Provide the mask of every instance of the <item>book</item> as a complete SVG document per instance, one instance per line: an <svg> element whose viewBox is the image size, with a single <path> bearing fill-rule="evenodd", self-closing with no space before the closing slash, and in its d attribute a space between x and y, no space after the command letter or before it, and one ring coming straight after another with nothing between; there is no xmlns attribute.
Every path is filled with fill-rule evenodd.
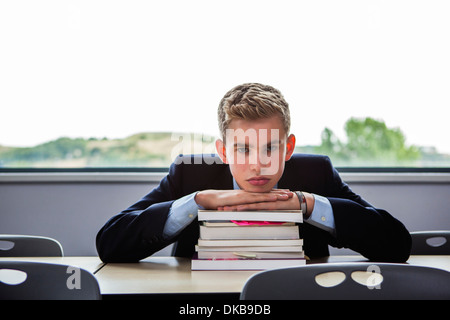
<svg viewBox="0 0 450 320"><path fill-rule="evenodd" d="M303 242L300 238L298 224L303 222L301 210L257 211L231 211L199 210L198 214L199 232L199 238L195 249L196 253L192 259L191 270L263 270L271 268L285 267L302 265L306 263L303 247Z"/></svg>
<svg viewBox="0 0 450 320"><path fill-rule="evenodd" d="M198 252L203 251L207 251L222 252L227 251L231 252L235 251L240 252L238 251L259 252L302 252L302 246L204 246L196 245L194 249Z"/></svg>
<svg viewBox="0 0 450 320"><path fill-rule="evenodd" d="M303 251L287 252L279 251L281 252L270 251L266 252L262 251L216 251L211 251L199 250L197 254L198 259L238 259L242 258L255 259L284 259L305 258Z"/></svg>
<svg viewBox="0 0 450 320"><path fill-rule="evenodd" d="M290 267L298 266L306 264L306 258L288 259L250 259L246 258L242 259L200 259L196 256L194 256L191 262L191 269L194 270L262 270L275 268Z"/></svg>
<svg viewBox="0 0 450 320"><path fill-rule="evenodd" d="M221 226L226 227L237 226L248 225L246 226L255 225L276 225L289 226L293 226L297 224L293 222L271 222L263 221L265 222L253 221L236 221L232 220L234 221L202 221L201 220L200 225L207 226Z"/></svg>
<svg viewBox="0 0 450 320"><path fill-rule="evenodd" d="M252 211L229 211L207 210L198 210L198 221L229 221L233 220L242 221L263 221L284 222L288 222L303 223L303 215L301 210L274 210Z"/></svg>
<svg viewBox="0 0 450 320"><path fill-rule="evenodd" d="M280 226L276 225L272 226L261 226L258 225L254 226L246 226L224 227L200 226L200 238L205 240L218 239L298 239L299 235L298 226Z"/></svg>
<svg viewBox="0 0 450 320"><path fill-rule="evenodd" d="M200 238L198 241L198 245L208 247L208 246L213 247L223 247L246 246L262 246L266 247L293 246L303 246L303 239L286 239L282 240L264 239L249 239L227 240L205 240Z"/></svg>

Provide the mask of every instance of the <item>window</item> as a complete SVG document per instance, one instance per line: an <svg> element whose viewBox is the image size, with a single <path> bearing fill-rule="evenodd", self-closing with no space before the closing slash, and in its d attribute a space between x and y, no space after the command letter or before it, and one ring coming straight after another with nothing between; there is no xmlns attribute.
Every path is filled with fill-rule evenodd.
<svg viewBox="0 0 450 320"><path fill-rule="evenodd" d="M267 83L280 89L291 106L292 132L296 134L299 152L327 153L336 166L357 167L450 167L450 153L448 117L450 77L449 1L339 1L237 0L107 1L25 0L0 2L0 86L2 90L0 97L0 168L167 167L179 151L189 151L180 143L190 140L193 152L214 152L213 142L218 135L216 109L223 94L233 86L246 82Z"/></svg>

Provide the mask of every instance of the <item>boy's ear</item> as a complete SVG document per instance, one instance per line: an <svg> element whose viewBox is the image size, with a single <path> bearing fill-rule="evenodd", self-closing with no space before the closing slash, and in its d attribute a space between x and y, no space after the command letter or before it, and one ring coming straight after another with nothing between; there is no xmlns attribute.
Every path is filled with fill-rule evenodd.
<svg viewBox="0 0 450 320"><path fill-rule="evenodd" d="M227 164L226 149L224 142L220 139L217 139L215 143L216 149L217 152L219 156L223 163Z"/></svg>
<svg viewBox="0 0 450 320"><path fill-rule="evenodd" d="M295 148L295 144L296 140L294 135L292 134L287 138L286 145L286 154L285 161L287 161L290 159L294 152Z"/></svg>

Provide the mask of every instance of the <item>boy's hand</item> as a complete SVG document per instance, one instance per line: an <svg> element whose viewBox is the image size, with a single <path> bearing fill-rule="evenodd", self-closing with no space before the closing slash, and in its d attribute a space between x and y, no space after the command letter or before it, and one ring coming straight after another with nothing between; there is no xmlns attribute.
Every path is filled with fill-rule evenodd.
<svg viewBox="0 0 450 320"><path fill-rule="evenodd" d="M285 201L270 201L250 203L245 204L231 205L224 206L217 209L219 210L233 211L256 210L300 210L300 203L297 196L294 192L292 196L286 199L279 199ZM314 197L309 193L303 192L306 198L307 204L307 209L306 216L309 217L313 210L315 202Z"/></svg>
<svg viewBox="0 0 450 320"><path fill-rule="evenodd" d="M288 190L278 189L274 189L270 191L272 192L264 193L249 192L242 190L206 190L198 192L195 197L196 203L206 209L217 210L239 210L238 207L243 205L258 204L263 204L281 202L286 202L294 197L294 193ZM248 209L251 210L258 210L256 209Z"/></svg>

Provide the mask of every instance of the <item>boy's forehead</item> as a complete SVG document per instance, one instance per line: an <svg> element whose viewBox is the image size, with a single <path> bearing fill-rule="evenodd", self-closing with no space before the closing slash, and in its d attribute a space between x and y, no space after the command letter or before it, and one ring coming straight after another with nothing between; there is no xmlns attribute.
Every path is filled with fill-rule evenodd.
<svg viewBox="0 0 450 320"><path fill-rule="evenodd" d="M244 137L248 137L248 139L256 136L257 138L265 140L275 140L273 139L281 140L286 139L286 133L282 122L279 116L272 116L272 117L253 120L234 119L230 122L228 127L225 133L228 138L237 137L241 139Z"/></svg>

